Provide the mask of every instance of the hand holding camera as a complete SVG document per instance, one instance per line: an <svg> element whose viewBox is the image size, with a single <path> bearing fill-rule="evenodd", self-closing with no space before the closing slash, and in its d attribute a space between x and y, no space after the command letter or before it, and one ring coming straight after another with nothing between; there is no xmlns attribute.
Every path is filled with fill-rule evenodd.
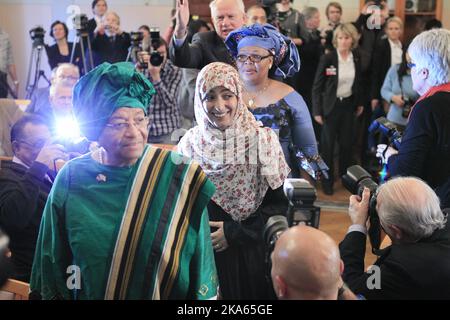
<svg viewBox="0 0 450 320"><path fill-rule="evenodd" d="M370 197L370 190L365 186L363 191L362 196L357 195L353 195L350 197L349 210L348 209L349 216L353 224L360 225L366 227L366 223L368 218L369 203Z"/></svg>
<svg viewBox="0 0 450 320"><path fill-rule="evenodd" d="M35 161L41 163L45 165L50 169L54 169L55 165L55 161L59 159L66 160L68 160L68 157L62 145L58 144L49 143L44 146L39 153Z"/></svg>

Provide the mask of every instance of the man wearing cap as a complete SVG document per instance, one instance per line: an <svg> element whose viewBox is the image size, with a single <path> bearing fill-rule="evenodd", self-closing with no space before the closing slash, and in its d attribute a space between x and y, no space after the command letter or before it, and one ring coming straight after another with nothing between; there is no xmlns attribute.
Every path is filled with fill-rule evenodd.
<svg viewBox="0 0 450 320"><path fill-rule="evenodd" d="M205 208L215 189L198 165L176 153L146 145L148 121L145 112L155 91L151 83L128 63L104 63L80 79L74 90L73 109L82 132L89 140L98 142L100 149L68 162L59 173L49 197L43 216L33 268L30 286L32 297L47 299L211 299L217 295L217 280L207 214Z"/></svg>

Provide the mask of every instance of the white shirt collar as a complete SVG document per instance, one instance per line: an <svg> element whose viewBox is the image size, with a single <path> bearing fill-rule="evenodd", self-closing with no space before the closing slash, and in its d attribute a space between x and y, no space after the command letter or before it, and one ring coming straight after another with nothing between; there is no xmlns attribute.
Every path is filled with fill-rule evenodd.
<svg viewBox="0 0 450 320"><path fill-rule="evenodd" d="M25 166L28 170L29 168L29 166L27 165L21 160L15 156L13 156L12 162L18 164Z"/></svg>
<svg viewBox="0 0 450 320"><path fill-rule="evenodd" d="M389 44L390 42L391 47L396 47L401 49L402 47L402 45L400 41L396 42L394 42L388 38Z"/></svg>

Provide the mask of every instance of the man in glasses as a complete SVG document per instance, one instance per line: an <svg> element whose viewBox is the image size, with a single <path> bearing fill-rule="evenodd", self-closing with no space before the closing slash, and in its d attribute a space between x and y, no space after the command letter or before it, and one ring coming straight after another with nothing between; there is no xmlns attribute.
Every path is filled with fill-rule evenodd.
<svg viewBox="0 0 450 320"><path fill-rule="evenodd" d="M64 159L65 155L62 146L49 144L50 131L44 120L36 115L25 115L13 125L11 132L11 140L14 156L12 161L2 161L0 173L0 227L10 236L10 249L12 253L11 259L14 267L13 278L29 283L32 263L42 214L50 190L52 186L52 173L57 159Z"/></svg>

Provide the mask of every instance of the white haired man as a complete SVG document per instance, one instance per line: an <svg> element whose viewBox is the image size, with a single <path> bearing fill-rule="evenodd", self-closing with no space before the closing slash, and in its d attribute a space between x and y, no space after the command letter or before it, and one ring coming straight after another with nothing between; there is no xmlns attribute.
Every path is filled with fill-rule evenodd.
<svg viewBox="0 0 450 320"><path fill-rule="evenodd" d="M387 182L378 189L376 197L378 214L381 226L392 241L392 245L385 249L370 271L364 273L364 260L366 245L366 223L368 215L370 192L366 187L361 197L354 195L350 197L349 215L353 224L350 228L345 238L340 244L341 256L344 262L344 270L343 279L356 294L361 294L367 299L450 299L450 230L447 215L441 211L438 198L434 191L422 180L412 177L398 177Z"/></svg>
<svg viewBox="0 0 450 320"><path fill-rule="evenodd" d="M246 17L244 4L242 0L215 0L210 3L211 15L215 30L197 34L193 37L192 43L186 42L187 30L187 25L189 21L189 0L177 0L176 9L176 24L173 38L170 45L170 58L177 67L201 69L208 64L214 62L221 62L233 64L234 62L225 45L224 41L230 32L243 26L246 21Z"/></svg>
<svg viewBox="0 0 450 320"><path fill-rule="evenodd" d="M450 208L450 81L450 31L443 29L435 29L421 33L415 38L407 50L411 59L410 65L413 88L421 96L412 109L398 152L390 147L386 149L385 145L378 145L378 153L383 155L388 162L389 176L415 176L424 180L433 188L440 199L442 208Z"/></svg>

